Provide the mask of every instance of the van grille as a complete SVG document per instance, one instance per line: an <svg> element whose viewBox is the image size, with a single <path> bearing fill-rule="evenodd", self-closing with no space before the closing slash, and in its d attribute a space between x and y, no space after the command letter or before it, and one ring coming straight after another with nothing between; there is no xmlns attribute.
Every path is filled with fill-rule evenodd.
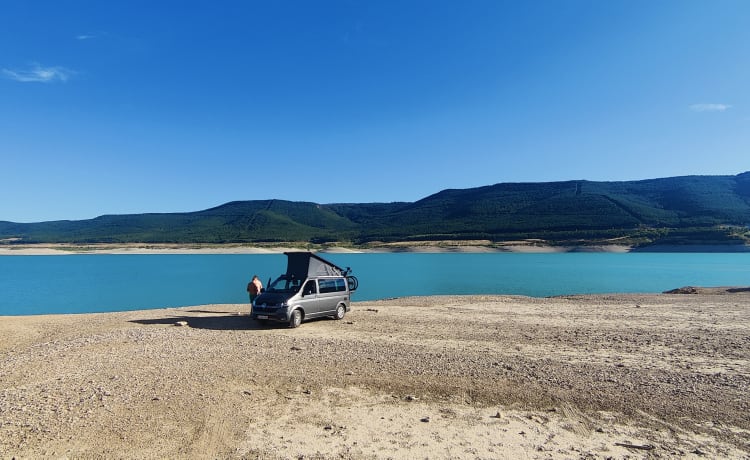
<svg viewBox="0 0 750 460"><path fill-rule="evenodd" d="M267 304L263 303L265 304L257 304L253 307L256 312L261 312L274 311L278 309L279 307L279 303Z"/></svg>

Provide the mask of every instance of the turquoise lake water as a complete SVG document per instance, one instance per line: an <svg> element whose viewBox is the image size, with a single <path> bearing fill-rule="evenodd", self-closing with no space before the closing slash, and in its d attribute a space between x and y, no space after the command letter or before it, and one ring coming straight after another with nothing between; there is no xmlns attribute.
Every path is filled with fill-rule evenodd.
<svg viewBox="0 0 750 460"><path fill-rule="evenodd" d="M707 286L750 286L750 253L603 253L519 254L513 253L455 254L388 253L384 254L325 254L321 255L339 266L352 268L360 286L352 298L357 301L417 295L462 294L514 294L540 297L567 294L633 292L654 293L688 285ZM0 256L0 315L15 315L117 311L221 303L247 303L246 285L252 275L257 273L264 283L285 271L287 257L283 254L241 255L96 255L41 256Z"/></svg>

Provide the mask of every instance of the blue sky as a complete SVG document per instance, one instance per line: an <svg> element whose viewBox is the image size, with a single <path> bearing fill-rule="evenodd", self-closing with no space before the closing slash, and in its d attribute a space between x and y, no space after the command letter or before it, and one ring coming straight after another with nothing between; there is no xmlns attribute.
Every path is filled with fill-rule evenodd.
<svg viewBox="0 0 750 460"><path fill-rule="evenodd" d="M512 1L495 0L441 1L134 1L4 0L0 8L0 220L23 222L91 218L104 214L196 211L234 200L281 199L322 203L414 201L446 188L467 188L498 183L570 180L630 180L696 174L736 174L750 169L750 2L743 0L689 1L590 0Z"/></svg>

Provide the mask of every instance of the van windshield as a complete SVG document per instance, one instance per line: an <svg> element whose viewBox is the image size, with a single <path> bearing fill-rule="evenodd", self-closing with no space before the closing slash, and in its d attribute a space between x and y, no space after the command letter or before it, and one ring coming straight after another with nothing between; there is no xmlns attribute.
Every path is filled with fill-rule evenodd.
<svg viewBox="0 0 750 460"><path fill-rule="evenodd" d="M274 281L268 288L266 291L273 293L294 293L298 292L303 281L293 276L282 275Z"/></svg>

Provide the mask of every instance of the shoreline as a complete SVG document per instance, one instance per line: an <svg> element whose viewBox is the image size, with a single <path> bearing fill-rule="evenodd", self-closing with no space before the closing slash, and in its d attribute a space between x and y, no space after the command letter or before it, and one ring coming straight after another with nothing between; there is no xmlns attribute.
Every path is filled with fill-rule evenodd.
<svg viewBox="0 0 750 460"><path fill-rule="evenodd" d="M350 458L356 460L430 458L669 458L743 458L750 453L747 392L750 388L749 351L738 344L746 339L750 326L750 290L722 293L585 295L538 299L516 296L431 296L357 302L343 320L322 319L305 322L299 329L257 324L247 317L247 304L223 304L109 313L23 317L4 317L0 324L0 393L0 457L195 458Z"/></svg>
<svg viewBox="0 0 750 460"><path fill-rule="evenodd" d="M615 299L635 297L678 296L690 297L699 296L733 296L750 294L750 285L748 286L684 286L660 292L618 292L596 293L571 293L538 297L520 294L448 294L412 295L365 300L352 300L352 306L366 305L370 303L393 302L399 303L414 300L421 302L438 302L443 299L495 298L500 299L513 299L519 301L538 302L538 301L573 298L582 299L606 297L610 299ZM131 314L141 312L168 312L199 308L203 305L187 305L171 306L167 305L152 308L118 309L99 311L57 312L18 314L0 314L0 319L12 319L74 316ZM215 304L222 305L242 306L242 308L249 308L248 304Z"/></svg>
<svg viewBox="0 0 750 460"><path fill-rule="evenodd" d="M310 251L324 254L355 253L359 254L376 253L465 253L469 254L482 253L570 253L574 252L597 253L694 253L698 252L713 253L750 253L750 246L744 245L654 245L642 247L614 244L606 245L555 246L532 242L508 242L501 244L490 244L486 242L442 242L433 244L423 243L392 243L363 248L336 246L313 247L299 243L280 244L276 246L227 244L223 245L193 244L145 244L141 243L121 244L100 243L87 245L57 244L0 245L0 256L39 255L112 254L116 255L131 254L135 255L164 254L278 254L288 251Z"/></svg>

